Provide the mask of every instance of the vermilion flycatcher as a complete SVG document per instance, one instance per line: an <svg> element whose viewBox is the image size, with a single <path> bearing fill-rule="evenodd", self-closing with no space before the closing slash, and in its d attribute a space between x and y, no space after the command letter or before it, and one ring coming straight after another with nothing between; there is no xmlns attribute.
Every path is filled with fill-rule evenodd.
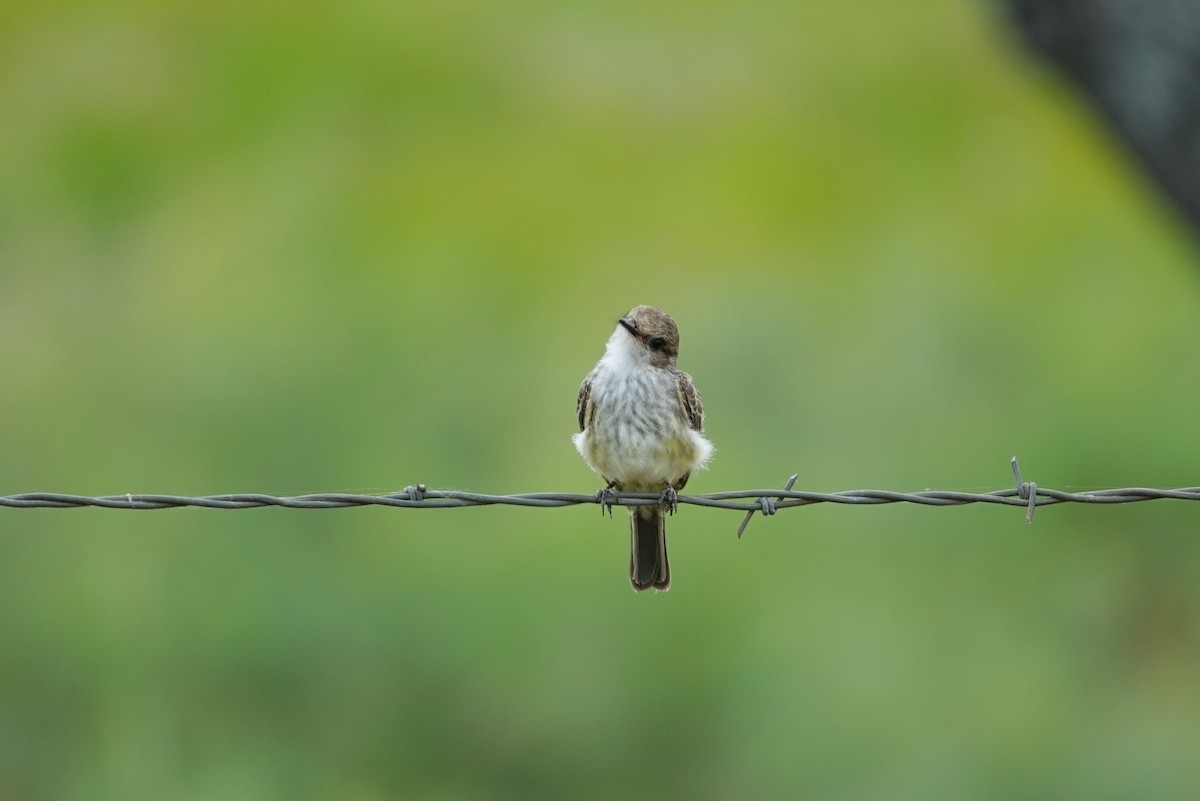
<svg viewBox="0 0 1200 801"><path fill-rule="evenodd" d="M577 404L580 432L572 437L578 452L608 484L601 492L602 503L616 491L661 493L659 505L629 507L631 526L630 581L635 591L670 589L670 575L665 534L665 513L674 513L677 491L683 489L693 471L703 468L713 452L713 445L704 437L702 400L690 376L676 368L679 345L678 329L670 316L655 307L640 305L621 318L607 342L605 354L581 384Z"/></svg>

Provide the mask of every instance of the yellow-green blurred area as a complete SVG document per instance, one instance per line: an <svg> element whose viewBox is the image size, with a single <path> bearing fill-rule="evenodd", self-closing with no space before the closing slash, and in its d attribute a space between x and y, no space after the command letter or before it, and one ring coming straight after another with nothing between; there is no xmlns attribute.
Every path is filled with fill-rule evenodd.
<svg viewBox="0 0 1200 801"><path fill-rule="evenodd" d="M19 3L0 11L0 493L387 492L411 483L492 493L600 489L572 446L576 392L619 315L640 302L663 306L682 328L681 363L702 390L717 457L688 492L777 487L796 471L799 489L992 490L1012 485L1008 459L1019 454L1025 478L1056 489L1200 485L1199 267L1193 238L1072 87L1027 57L988 4L942 0L918 4L674 3ZM663 596L629 591L627 522L595 509L0 510L0 799L274 799L1185 798L1200 789L1200 505L1164 502L1043 508L1029 527L1019 507L813 506L756 518L738 542L739 513L686 506L669 522L675 588Z"/></svg>

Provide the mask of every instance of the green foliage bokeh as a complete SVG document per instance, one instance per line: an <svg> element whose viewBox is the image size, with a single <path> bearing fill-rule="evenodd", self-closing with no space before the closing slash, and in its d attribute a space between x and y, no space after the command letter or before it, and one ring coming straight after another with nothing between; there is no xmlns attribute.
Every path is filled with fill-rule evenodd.
<svg viewBox="0 0 1200 801"><path fill-rule="evenodd" d="M995 489L1009 484L1008 457L1018 453L1028 479L1053 488L1198 484L1200 285L1195 247L1163 200L1070 87L1025 57L987 6L938 0L926 4L642 3L255 3L8 4L0 29L0 493L391 491L413 482L493 493L599 489L571 446L575 392L618 315L639 302L663 306L681 324L682 362L703 391L717 458L688 491L778 486L794 471L805 489ZM627 584L627 526L592 509L0 511L0 799L1062 798L1182 798L1200 789L1193 744L1200 738L1200 542L1194 505L1163 503L1042 509L1030 528L1017 508L813 507L756 520L739 543L736 513L685 507L670 523L675 585L670 594L634 596Z"/></svg>

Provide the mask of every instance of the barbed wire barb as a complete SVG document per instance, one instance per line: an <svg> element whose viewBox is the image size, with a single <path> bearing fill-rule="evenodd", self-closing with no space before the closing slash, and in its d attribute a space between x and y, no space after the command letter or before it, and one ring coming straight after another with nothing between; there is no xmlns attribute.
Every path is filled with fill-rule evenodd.
<svg viewBox="0 0 1200 801"><path fill-rule="evenodd" d="M1026 522L1031 525L1037 504L1037 487L1036 483L1027 483L1022 481L1017 457L1014 455L1011 459L1011 466L1013 473L1018 494L1018 497L1027 501Z"/></svg>
<svg viewBox="0 0 1200 801"><path fill-rule="evenodd" d="M762 511L765 516L770 516L775 514L776 510L775 499L768 497L763 497L759 499ZM737 539L741 539L746 528L753 516L756 510L752 508L748 511L737 529ZM785 492L790 491L798 478L798 474L793 474L786 482L784 488Z"/></svg>

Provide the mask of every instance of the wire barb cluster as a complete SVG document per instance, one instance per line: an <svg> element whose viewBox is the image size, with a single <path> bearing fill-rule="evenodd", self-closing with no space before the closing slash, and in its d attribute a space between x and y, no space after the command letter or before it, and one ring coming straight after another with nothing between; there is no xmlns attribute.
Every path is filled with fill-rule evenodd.
<svg viewBox="0 0 1200 801"><path fill-rule="evenodd" d="M341 493L320 493L286 497L257 493L230 494L196 497L150 494L130 494L96 497L44 492L0 496L0 507L21 508L68 508L93 507L142 510L193 507L220 509L244 509L270 507L321 509L373 506L409 508L443 508L502 505L548 508L607 502L623 506L643 506L659 504L660 495L649 493L617 493L602 500L601 494L527 493L508 495L494 495L448 490L432 490L420 483L393 493L372 495ZM736 510L747 512L738 529L739 539L756 511L768 516L781 509L824 503L859 505L910 503L928 506L957 506L978 503L1025 507L1027 523L1032 521L1035 508L1063 503L1116 504L1166 499L1200 501L1200 487L1170 489L1136 488L1105 489L1074 493L1039 487L1033 482L1023 482L1015 455L1011 461L1015 487L983 493L935 490L907 493L879 490L856 490L828 493L792 490L798 476L793 475L782 489L747 490L678 496L677 504Z"/></svg>

